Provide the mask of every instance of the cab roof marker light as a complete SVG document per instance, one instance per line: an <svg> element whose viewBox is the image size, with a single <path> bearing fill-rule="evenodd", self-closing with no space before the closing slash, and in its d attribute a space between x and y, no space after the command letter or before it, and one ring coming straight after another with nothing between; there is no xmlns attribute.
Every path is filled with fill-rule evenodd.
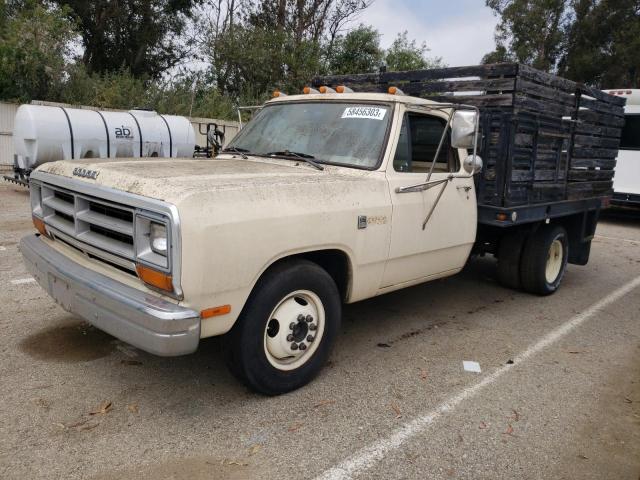
<svg viewBox="0 0 640 480"><path fill-rule="evenodd" d="M318 90L308 86L306 86L305 88L304 86L303 93L306 94L316 94L320 93Z"/></svg>
<svg viewBox="0 0 640 480"><path fill-rule="evenodd" d="M400 89L398 87L392 86L388 88L388 93L392 95L404 95L404 92Z"/></svg>
<svg viewBox="0 0 640 480"><path fill-rule="evenodd" d="M287 96L287 94L278 90L275 90L272 95L272 98L277 98Z"/></svg>
<svg viewBox="0 0 640 480"><path fill-rule="evenodd" d="M336 91L330 87L326 86L321 86L319 89L320 93L324 94L329 93L336 93Z"/></svg>
<svg viewBox="0 0 640 480"><path fill-rule="evenodd" d="M339 93L354 93L352 89L343 85L341 85L336 87L336 92Z"/></svg>

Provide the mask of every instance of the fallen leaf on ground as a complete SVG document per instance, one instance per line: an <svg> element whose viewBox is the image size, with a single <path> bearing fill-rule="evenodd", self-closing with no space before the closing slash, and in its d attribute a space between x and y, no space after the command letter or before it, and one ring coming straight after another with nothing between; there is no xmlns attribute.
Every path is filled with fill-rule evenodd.
<svg viewBox="0 0 640 480"><path fill-rule="evenodd" d="M391 348L391 345L390 345L386 343L378 343L377 346L381 348Z"/></svg>
<svg viewBox="0 0 640 480"><path fill-rule="evenodd" d="M296 423L292 425L288 428L289 433L290 432L294 432L300 429L304 424L302 423Z"/></svg>
<svg viewBox="0 0 640 480"><path fill-rule="evenodd" d="M128 405L128 408L129 412L136 414L139 412L139 408L137 403L133 403L133 404Z"/></svg>
<svg viewBox="0 0 640 480"><path fill-rule="evenodd" d="M88 419L82 419L75 422L76 423L66 424L65 427L68 428L73 428L78 427L88 422Z"/></svg>
<svg viewBox="0 0 640 480"><path fill-rule="evenodd" d="M518 422L520 418L520 414L514 408L513 410L512 408L513 416L514 421Z"/></svg>
<svg viewBox="0 0 640 480"><path fill-rule="evenodd" d="M249 455L254 455L260 451L262 447L263 446L259 444L255 444L249 448Z"/></svg>
<svg viewBox="0 0 640 480"><path fill-rule="evenodd" d="M224 459L219 463L222 465L227 465L244 466L248 466L248 463L235 460L228 459Z"/></svg>
<svg viewBox="0 0 640 480"><path fill-rule="evenodd" d="M336 403L335 402L335 400L322 400L313 406L314 410L315 409L328 405Z"/></svg>
<svg viewBox="0 0 640 480"><path fill-rule="evenodd" d="M121 364L133 366L140 365L142 365L142 362L137 360L121 360Z"/></svg>
<svg viewBox="0 0 640 480"><path fill-rule="evenodd" d="M481 429L485 429L487 428L487 424L483 421L481 421L479 427Z"/></svg>
<svg viewBox="0 0 640 480"><path fill-rule="evenodd" d="M393 403L391 403L390 406L395 413L396 414L396 418L400 418L403 416L399 407Z"/></svg>
<svg viewBox="0 0 640 480"><path fill-rule="evenodd" d="M426 369L421 369L421 371L420 376L422 380L426 381L428 377L428 373Z"/></svg>
<svg viewBox="0 0 640 480"><path fill-rule="evenodd" d="M112 401L105 401L100 404L101 405L94 410L88 413L91 415L104 414L108 413L111 409L112 405Z"/></svg>
<svg viewBox="0 0 640 480"><path fill-rule="evenodd" d="M51 403L51 402L43 398L38 398L34 400L35 405L45 409L48 410L50 409Z"/></svg>
<svg viewBox="0 0 640 480"><path fill-rule="evenodd" d="M503 434L504 435L513 435L514 430L511 424L510 425L509 423L507 428Z"/></svg>

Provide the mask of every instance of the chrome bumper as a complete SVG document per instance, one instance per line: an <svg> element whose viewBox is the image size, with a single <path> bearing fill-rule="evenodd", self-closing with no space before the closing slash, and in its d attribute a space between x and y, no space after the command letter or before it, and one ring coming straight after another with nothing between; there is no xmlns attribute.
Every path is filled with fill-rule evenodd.
<svg viewBox="0 0 640 480"><path fill-rule="evenodd" d="M175 356L194 352L197 348L200 336L200 318L198 313L126 285L82 266L56 251L35 235L31 235L21 239L20 248L25 264L36 280L64 309L78 315L98 328L118 338L147 352L162 356Z"/></svg>

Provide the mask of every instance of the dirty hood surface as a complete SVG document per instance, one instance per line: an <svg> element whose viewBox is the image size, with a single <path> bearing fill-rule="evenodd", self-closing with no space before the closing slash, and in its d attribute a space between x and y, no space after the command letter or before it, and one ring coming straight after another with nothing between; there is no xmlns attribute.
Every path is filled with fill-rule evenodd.
<svg viewBox="0 0 640 480"><path fill-rule="evenodd" d="M87 183L113 188L131 193L174 203L195 193L215 190L275 187L281 185L311 182L335 181L339 178L355 180L364 172L352 169L328 167L323 171L318 170L302 161L278 160L250 157L249 159L231 158L203 159L160 159L156 158L116 159L90 159L47 163L39 167L37 171L68 177ZM98 172L95 179L78 176L72 172L77 168ZM338 175L337 170L343 171L348 170L354 173Z"/></svg>

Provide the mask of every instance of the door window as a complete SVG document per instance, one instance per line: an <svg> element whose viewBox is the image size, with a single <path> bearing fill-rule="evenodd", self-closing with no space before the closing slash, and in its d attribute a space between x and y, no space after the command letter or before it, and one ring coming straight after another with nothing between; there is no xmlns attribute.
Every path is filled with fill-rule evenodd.
<svg viewBox="0 0 640 480"><path fill-rule="evenodd" d="M413 113L407 113L404 117L394 158L394 169L399 172L428 173L430 169L445 127L447 122L443 118ZM450 146L450 129L445 136L444 141L433 170L435 172L456 172L460 169L457 151Z"/></svg>

